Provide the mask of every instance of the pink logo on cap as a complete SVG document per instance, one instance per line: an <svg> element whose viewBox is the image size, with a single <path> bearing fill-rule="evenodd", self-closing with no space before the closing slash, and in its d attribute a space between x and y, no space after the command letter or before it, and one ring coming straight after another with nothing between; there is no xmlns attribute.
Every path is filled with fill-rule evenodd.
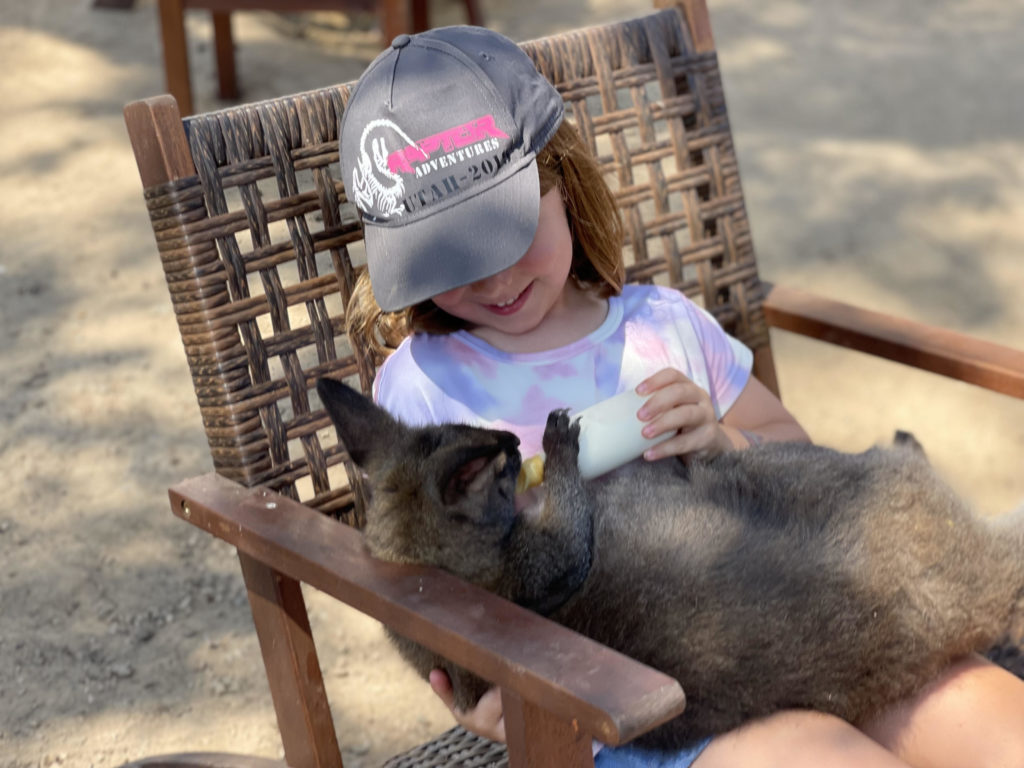
<svg viewBox="0 0 1024 768"><path fill-rule="evenodd" d="M508 150L502 151L503 141L511 138L495 125L494 115L485 115L416 141L392 121L384 118L371 121L364 126L355 165L352 170L349 194L361 210L374 216L397 217L440 201L470 185L495 176L509 159ZM400 149L392 150L395 137L399 139ZM411 191L406 188L407 180L415 186Z"/></svg>
<svg viewBox="0 0 1024 768"><path fill-rule="evenodd" d="M410 145L391 153L387 159L387 169L393 173L415 173L414 163L418 164L428 161L433 154L439 151L449 153L488 138L509 139L507 135L496 126L493 115L486 115L468 122L442 131L417 141L415 145Z"/></svg>

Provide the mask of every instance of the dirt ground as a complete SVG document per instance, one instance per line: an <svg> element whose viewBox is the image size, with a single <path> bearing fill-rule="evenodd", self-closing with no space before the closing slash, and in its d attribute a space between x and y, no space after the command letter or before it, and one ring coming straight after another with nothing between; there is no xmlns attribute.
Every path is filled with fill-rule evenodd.
<svg viewBox="0 0 1024 768"><path fill-rule="evenodd" d="M121 117L123 104L163 90L154 0L126 11L94 10L88 0L0 0L0 458L5 495L0 511L0 767L109 766L158 752L217 749L279 756L280 745L234 553L170 516L166 486L211 467ZM756 244L766 277L1024 348L1024 87L1024 5L996 0L825 0L821 2L710 0ZM819 443L861 450L899 428L914 432L955 487L987 515L1010 510L1023 501L1024 403L779 333L775 340L784 399ZM310 593L309 601L347 766L366 765L449 726L447 713L395 658L375 624ZM237 15L238 67L245 98L252 99L353 79L372 55L372 37L362 25L344 28L336 17L278 17L253 13ZM646 11L644 0L567 0L559 3L482 1L489 24L516 39ZM199 13L190 17L198 109L216 107L208 21ZM434 2L439 24L461 20L458 2Z"/></svg>

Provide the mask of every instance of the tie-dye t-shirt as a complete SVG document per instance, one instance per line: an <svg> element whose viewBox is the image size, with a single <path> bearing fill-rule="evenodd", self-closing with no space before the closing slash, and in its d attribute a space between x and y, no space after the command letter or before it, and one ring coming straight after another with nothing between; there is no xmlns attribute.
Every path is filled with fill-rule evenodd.
<svg viewBox="0 0 1024 768"><path fill-rule="evenodd" d="M409 426L451 422L511 431L521 439L521 455L528 456L541 451L541 439L549 412L556 408L580 409L638 385L645 378L666 367L676 368L708 392L719 419L732 406L749 379L753 354L745 345L725 333L712 316L677 291L656 286L627 285L620 296L610 297L607 317L595 331L567 346L536 353L506 353L464 331L447 334L416 334L405 339L379 370L373 389L376 402Z"/></svg>

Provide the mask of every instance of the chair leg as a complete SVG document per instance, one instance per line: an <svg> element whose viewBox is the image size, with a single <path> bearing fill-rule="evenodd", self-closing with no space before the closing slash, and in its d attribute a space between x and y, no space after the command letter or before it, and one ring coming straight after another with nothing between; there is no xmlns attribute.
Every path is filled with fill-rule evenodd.
<svg viewBox="0 0 1024 768"><path fill-rule="evenodd" d="M430 29L429 10L428 0L411 0L411 19L413 32L420 32ZM466 9L466 24L483 27L483 20L477 0L464 0Z"/></svg>
<svg viewBox="0 0 1024 768"><path fill-rule="evenodd" d="M407 4L405 0L377 0L376 5L379 26L382 34L382 47L387 47L396 36L410 31L407 10Z"/></svg>
<svg viewBox="0 0 1024 768"><path fill-rule="evenodd" d="M182 0L159 0L159 16L163 49L163 56L167 89L176 100L182 116L193 114L193 108L189 69L187 46L184 23L184 8Z"/></svg>
<svg viewBox="0 0 1024 768"><path fill-rule="evenodd" d="M501 690L510 768L530 768L534 766L557 766L561 768L593 768L594 761L591 737L580 730L575 722L568 722L527 701L511 690L503 688Z"/></svg>
<svg viewBox="0 0 1024 768"><path fill-rule="evenodd" d="M429 15L428 0L411 0L411 10L412 28L413 32L421 32L430 28Z"/></svg>
<svg viewBox="0 0 1024 768"><path fill-rule="evenodd" d="M377 5L378 22L382 31L383 45L387 46L397 35L408 32L416 33L430 29L429 0L394 0L378 0ZM477 26L483 26L484 24L477 0L464 0L467 14L466 23Z"/></svg>
<svg viewBox="0 0 1024 768"><path fill-rule="evenodd" d="M211 12L213 26L219 93L221 99L235 100L239 96L237 84L234 47L232 33L230 12L215 12Z"/></svg>
<svg viewBox="0 0 1024 768"><path fill-rule="evenodd" d="M342 768L342 760L302 593L299 583L239 550L239 556L277 718L287 763L296 766L315 766L319 768Z"/></svg>
<svg viewBox="0 0 1024 768"><path fill-rule="evenodd" d="M475 26L484 26L483 16L479 8L478 0L465 0L465 3L467 15L467 24Z"/></svg>

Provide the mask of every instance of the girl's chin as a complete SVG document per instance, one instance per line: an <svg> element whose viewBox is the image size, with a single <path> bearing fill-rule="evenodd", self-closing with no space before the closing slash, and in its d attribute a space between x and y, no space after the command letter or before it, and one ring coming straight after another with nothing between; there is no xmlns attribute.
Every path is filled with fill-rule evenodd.
<svg viewBox="0 0 1024 768"><path fill-rule="evenodd" d="M469 331L474 335L499 349L507 351L523 351L520 347L539 326L540 322L532 322L524 315L519 315L510 322L502 322L498 317L477 324Z"/></svg>

